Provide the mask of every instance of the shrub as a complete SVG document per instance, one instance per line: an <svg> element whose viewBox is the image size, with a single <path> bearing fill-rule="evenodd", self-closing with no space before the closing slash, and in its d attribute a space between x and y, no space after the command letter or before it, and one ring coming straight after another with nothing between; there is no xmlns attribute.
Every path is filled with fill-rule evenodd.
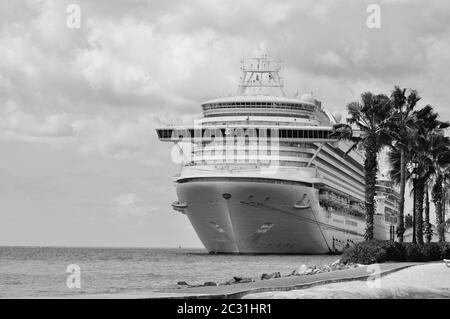
<svg viewBox="0 0 450 319"><path fill-rule="evenodd" d="M420 246L420 245L412 243L404 243L405 249L405 260L403 261L414 262L419 262L423 261L423 257L422 250Z"/></svg>
<svg viewBox="0 0 450 319"><path fill-rule="evenodd" d="M423 245L408 243L401 243L385 241L379 241L373 240L358 243L344 250L341 260L344 263L358 263L363 264L382 263L386 261L409 262L417 262L438 261L444 259L450 259L450 243L427 243Z"/></svg>
<svg viewBox="0 0 450 319"><path fill-rule="evenodd" d="M406 252L405 245L397 242L387 242L385 243L386 255L386 260L391 261L399 261L397 262L405 261L406 257Z"/></svg>
<svg viewBox="0 0 450 319"><path fill-rule="evenodd" d="M441 243L441 255L440 259L450 259L450 243Z"/></svg>
<svg viewBox="0 0 450 319"><path fill-rule="evenodd" d="M386 261L387 255L384 242L373 240L358 243L345 249L341 261L344 263L354 263L365 264L382 263Z"/></svg>
<svg viewBox="0 0 450 319"><path fill-rule="evenodd" d="M440 260L442 255L442 247L443 246L438 243L427 243L422 246L420 246L420 248L422 256L423 261L433 261Z"/></svg>

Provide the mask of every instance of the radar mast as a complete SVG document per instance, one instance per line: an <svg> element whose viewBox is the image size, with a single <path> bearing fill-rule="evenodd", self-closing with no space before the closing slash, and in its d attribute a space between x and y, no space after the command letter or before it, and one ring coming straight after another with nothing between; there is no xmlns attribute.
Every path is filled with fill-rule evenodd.
<svg viewBox="0 0 450 319"><path fill-rule="evenodd" d="M284 78L280 75L281 67L281 61L268 59L266 54L259 57L253 58L247 61L244 59L241 60L241 70L242 74L240 80L238 88L238 95L273 95L286 97L287 95L284 89ZM253 92L247 92L251 90Z"/></svg>

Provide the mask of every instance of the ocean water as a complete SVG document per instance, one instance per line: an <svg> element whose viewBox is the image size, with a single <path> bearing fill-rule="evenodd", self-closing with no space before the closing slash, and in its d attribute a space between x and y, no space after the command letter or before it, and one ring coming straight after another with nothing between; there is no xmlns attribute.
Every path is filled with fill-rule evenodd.
<svg viewBox="0 0 450 319"><path fill-rule="evenodd" d="M73 248L51 247L0 247L0 298L33 297L67 297L74 296L89 297L89 295L101 294L140 295L152 292L162 288L175 287L178 280L194 284L210 281L220 282L228 280L235 276L245 276L252 277L267 273L278 271L286 275L302 265L315 265L329 264L336 260L338 256L320 255L211 255L202 249L121 248ZM69 275L66 271L69 264L77 264L80 268L81 288L68 288L66 282Z"/></svg>

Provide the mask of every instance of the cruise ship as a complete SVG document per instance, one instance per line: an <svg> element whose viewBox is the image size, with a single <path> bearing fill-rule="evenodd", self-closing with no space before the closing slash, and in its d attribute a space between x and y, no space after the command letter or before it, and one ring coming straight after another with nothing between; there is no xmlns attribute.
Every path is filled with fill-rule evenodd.
<svg viewBox="0 0 450 319"><path fill-rule="evenodd" d="M280 61L272 60L265 55L241 62L241 78L235 95L207 101L201 104L203 116L190 126L178 126L168 125L156 129L160 141L173 142L184 159L179 173L174 178L178 198L171 204L174 210L187 216L201 241L209 253L253 254L314 254L337 253L349 246L364 239L365 225L365 186L363 166L364 157L357 149L346 154L350 147L349 143L331 138L332 126L341 121L341 117L328 111L310 94L288 96L285 90ZM376 239L393 240L398 208L398 193L388 179L379 179L377 187L377 206L374 230Z"/></svg>

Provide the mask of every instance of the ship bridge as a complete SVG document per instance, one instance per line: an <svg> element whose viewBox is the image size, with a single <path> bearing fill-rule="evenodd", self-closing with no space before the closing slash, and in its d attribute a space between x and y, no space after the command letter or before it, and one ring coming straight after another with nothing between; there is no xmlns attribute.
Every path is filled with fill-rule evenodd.
<svg viewBox="0 0 450 319"><path fill-rule="evenodd" d="M253 139L257 140L261 138L275 138L285 142L299 142L322 143L331 143L339 141L336 138L331 136L332 128L328 127L318 127L314 126L308 127L295 128L287 126L271 126L265 127L250 125L233 125L233 127L223 126L215 126L207 127L203 126L195 127L184 127L180 126L169 128L168 127L156 129L159 139L166 142L193 142L191 143L211 142L219 137L223 138L227 136L246 138L251 140Z"/></svg>
<svg viewBox="0 0 450 319"><path fill-rule="evenodd" d="M280 74L281 66L281 62L268 59L265 54L261 57L255 58L248 60L241 60L241 75L236 95L212 100L202 103L203 114L205 118L215 117L248 116L288 117L293 118L305 119L324 123L329 122L329 117L321 106L321 102L313 98L312 94L305 94L300 97L293 98L289 98L284 89L284 83L283 78Z"/></svg>
<svg viewBox="0 0 450 319"><path fill-rule="evenodd" d="M309 96L305 96L304 100L293 99L285 97L273 96L267 96L260 95L256 96L235 96L208 101L202 104L203 113L204 117L231 116L283 116L310 119L318 117L316 113L322 111L320 102L312 99L308 99Z"/></svg>

